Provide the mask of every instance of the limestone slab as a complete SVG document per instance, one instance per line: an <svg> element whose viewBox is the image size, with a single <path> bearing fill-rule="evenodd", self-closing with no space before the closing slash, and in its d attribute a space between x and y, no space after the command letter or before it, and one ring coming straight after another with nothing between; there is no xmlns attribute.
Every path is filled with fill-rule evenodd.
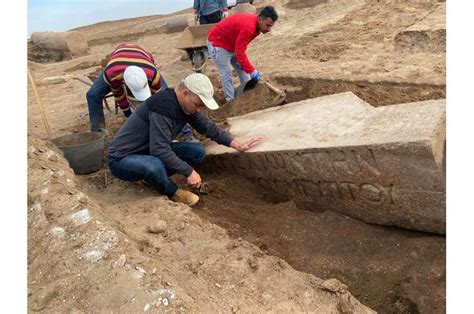
<svg viewBox="0 0 474 314"><path fill-rule="evenodd" d="M295 201L301 206L316 211L335 210L371 223L397 226L410 229L440 233L445 233L445 182L444 178L445 100L434 100L380 107L373 107L350 92L311 99L228 119L229 131L241 143L253 135L264 135L266 140L245 153L239 153L234 150L214 143L207 146L208 157L204 166L223 173L236 172L245 176L271 192Z"/></svg>

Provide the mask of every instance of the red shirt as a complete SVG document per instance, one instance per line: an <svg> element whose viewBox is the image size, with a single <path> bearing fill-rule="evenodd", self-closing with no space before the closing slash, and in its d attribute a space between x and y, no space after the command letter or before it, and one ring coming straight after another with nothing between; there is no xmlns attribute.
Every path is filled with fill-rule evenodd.
<svg viewBox="0 0 474 314"><path fill-rule="evenodd" d="M110 86L116 101L121 109L125 110L129 109L129 105L124 84L123 75L126 68L131 65L137 66L143 69L148 79L148 84L153 95L161 89L161 76L154 62L153 56L138 45L128 44L120 44L111 54L110 60L108 63L104 72L104 81Z"/></svg>
<svg viewBox="0 0 474 314"><path fill-rule="evenodd" d="M247 13L240 13L238 14L234 14L224 19L212 27L207 34L207 39L211 42L213 46L223 48L231 52L234 52L239 63L244 71L249 74L255 70L255 68L249 60L246 54L246 50L249 43L261 33L257 30L258 18L257 14Z"/></svg>

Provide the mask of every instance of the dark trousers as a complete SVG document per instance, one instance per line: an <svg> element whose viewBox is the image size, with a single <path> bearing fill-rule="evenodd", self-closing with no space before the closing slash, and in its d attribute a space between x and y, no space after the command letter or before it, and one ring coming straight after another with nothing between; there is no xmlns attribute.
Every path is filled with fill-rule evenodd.
<svg viewBox="0 0 474 314"><path fill-rule="evenodd" d="M92 132L96 132L100 129L105 129L105 118L103 110L102 102L105 97L111 90L110 86L106 84L103 77L104 73L103 71L97 78L86 94L86 96L88 107L90 123L90 128ZM167 89L167 84L163 76L161 76L162 90ZM191 130L185 126L183 129L183 133L187 132L191 132Z"/></svg>
<svg viewBox="0 0 474 314"><path fill-rule="evenodd" d="M173 196L178 188L177 184L168 177L175 173L167 169L162 161L157 157L146 154L133 154L120 159L115 159L109 156L108 166L113 175L118 178L125 181L138 181L143 180L158 190L162 195ZM205 156L205 149L203 145L199 143L181 143L171 143L171 148L178 157L193 167L203 161Z"/></svg>
<svg viewBox="0 0 474 314"><path fill-rule="evenodd" d="M106 84L103 78L103 71L97 78L91 87L86 94L86 97L88 106L90 122L90 127L93 132L97 131L100 129L105 129L105 119L102 105L102 101L106 95L111 91L110 86Z"/></svg>
<svg viewBox="0 0 474 314"><path fill-rule="evenodd" d="M200 25L217 23L221 21L222 17L222 11L219 10L208 15L200 15L199 20Z"/></svg>

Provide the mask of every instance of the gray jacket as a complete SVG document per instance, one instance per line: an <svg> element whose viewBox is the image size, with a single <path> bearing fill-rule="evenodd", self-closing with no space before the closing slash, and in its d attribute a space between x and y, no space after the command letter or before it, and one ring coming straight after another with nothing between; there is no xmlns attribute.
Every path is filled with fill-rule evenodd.
<svg viewBox="0 0 474 314"><path fill-rule="evenodd" d="M227 0L194 0L194 3L193 8L201 15L208 15L213 13L217 11L221 11L227 8Z"/></svg>
<svg viewBox="0 0 474 314"><path fill-rule="evenodd" d="M218 143L229 147L232 138L220 128L204 114L199 112L189 115L185 114L179 105L174 89L166 89L150 97L137 108L127 120L115 137L109 147L109 159L120 159L129 155L138 153L143 154L144 152L150 155L157 157L163 162L166 167L176 173L188 176L192 173L193 168L175 154L171 148L171 142L179 133L187 122L200 133Z"/></svg>

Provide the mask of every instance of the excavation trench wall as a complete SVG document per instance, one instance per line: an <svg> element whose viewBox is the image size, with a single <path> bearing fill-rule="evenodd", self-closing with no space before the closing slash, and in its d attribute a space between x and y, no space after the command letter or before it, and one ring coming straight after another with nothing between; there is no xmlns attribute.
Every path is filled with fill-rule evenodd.
<svg viewBox="0 0 474 314"><path fill-rule="evenodd" d="M352 81L342 80L317 79L296 77L277 76L273 80L286 92L287 98L287 103L290 103L328 95L346 92L351 92L371 105L376 107L404 103L435 99L446 99L446 86L444 85L385 82Z"/></svg>

